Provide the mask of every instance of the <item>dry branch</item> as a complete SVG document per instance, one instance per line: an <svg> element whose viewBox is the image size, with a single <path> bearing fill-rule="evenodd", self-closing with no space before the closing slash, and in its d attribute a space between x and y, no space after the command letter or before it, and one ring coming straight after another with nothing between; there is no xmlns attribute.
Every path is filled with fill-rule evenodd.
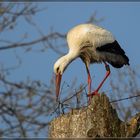
<svg viewBox="0 0 140 140"><path fill-rule="evenodd" d="M91 103L88 107L77 109L70 110L72 111L67 114L63 115L53 120L50 125L50 134L49 132L50 137L55 138L77 137L134 137L139 133L140 129L140 113L131 118L132 119L128 122L124 122L119 119L116 111L111 105L107 96L103 94L100 97L96 96L94 96Z"/></svg>

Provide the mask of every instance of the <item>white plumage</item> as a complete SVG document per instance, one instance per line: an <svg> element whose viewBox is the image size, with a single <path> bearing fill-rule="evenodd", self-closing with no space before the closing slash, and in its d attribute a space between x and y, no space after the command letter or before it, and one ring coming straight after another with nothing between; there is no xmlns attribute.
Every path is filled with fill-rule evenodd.
<svg viewBox="0 0 140 140"><path fill-rule="evenodd" d="M72 61L78 57L82 59L86 66L88 77L88 87L89 95L97 94L98 91L101 87L103 83L109 75L110 71L109 67L106 62L110 63L113 67L119 68L123 66L124 64L128 64L129 66L129 60L124 51L123 51L118 43L110 32L102 28L92 24L82 24L73 28L69 31L67 35L67 39L69 50L69 52L64 56L58 59L54 65L54 71L56 75L56 95L58 99L58 97L60 88L61 78L61 77L63 73L67 67ZM100 63L98 62L103 62L105 65L107 72L105 77L97 89L97 90L92 93L91 92L91 79L89 69L89 64L92 63L96 63L94 62Z"/></svg>
<svg viewBox="0 0 140 140"><path fill-rule="evenodd" d="M104 29L99 27L92 24L82 24L80 25L79 25L75 27L68 32L67 37L68 45L70 49L79 49L77 48L82 49L80 48L84 47L85 42L86 43L91 43L93 46L95 48L99 46L103 46L104 44L111 43L115 40L112 34L108 31ZM76 46L78 47L75 47Z"/></svg>

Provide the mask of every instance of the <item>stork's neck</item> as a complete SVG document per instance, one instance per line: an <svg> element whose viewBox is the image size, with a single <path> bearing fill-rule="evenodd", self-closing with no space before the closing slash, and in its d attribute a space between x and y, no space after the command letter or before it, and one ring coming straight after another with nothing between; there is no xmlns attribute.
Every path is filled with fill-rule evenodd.
<svg viewBox="0 0 140 140"><path fill-rule="evenodd" d="M61 65L61 72L63 73L67 67L72 61L78 57L78 53L77 53L73 51L69 51L66 55L62 56L58 61Z"/></svg>
<svg viewBox="0 0 140 140"><path fill-rule="evenodd" d="M62 59L63 63L62 61L63 65L66 65L63 67L67 67L73 60L77 58L78 55L74 52L73 51L69 51L66 55L63 56L59 59Z"/></svg>
<svg viewBox="0 0 140 140"><path fill-rule="evenodd" d="M75 51L70 51L64 56L66 60L66 62L67 60L69 64L70 63L79 56L78 55Z"/></svg>

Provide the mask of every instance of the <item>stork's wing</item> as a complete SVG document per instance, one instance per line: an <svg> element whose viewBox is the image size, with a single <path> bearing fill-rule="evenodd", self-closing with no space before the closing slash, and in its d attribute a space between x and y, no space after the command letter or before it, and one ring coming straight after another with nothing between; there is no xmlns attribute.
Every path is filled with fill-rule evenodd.
<svg viewBox="0 0 140 140"><path fill-rule="evenodd" d="M97 48L103 46L107 44L112 43L116 40L115 39L112 33L109 31L101 27L99 27L95 25L91 26L90 27L90 28L87 34L85 35L88 36L89 40L91 40L94 48Z"/></svg>
<svg viewBox="0 0 140 140"><path fill-rule="evenodd" d="M96 50L100 51L101 52L108 52L117 54L124 55L125 54L124 50L120 47L119 43L115 40L113 43L109 43L102 46L96 48Z"/></svg>
<svg viewBox="0 0 140 140"><path fill-rule="evenodd" d="M108 57L107 56L107 61L113 66L117 68L119 68L123 66L124 64L128 64L129 66L129 59L125 54L124 50L120 47L119 43L115 40L114 42L106 44L102 46L96 48L97 51L104 53L110 53L112 55L112 59ZM115 56L115 60L114 58ZM122 58L122 62L121 60ZM118 55L120 56L117 56Z"/></svg>

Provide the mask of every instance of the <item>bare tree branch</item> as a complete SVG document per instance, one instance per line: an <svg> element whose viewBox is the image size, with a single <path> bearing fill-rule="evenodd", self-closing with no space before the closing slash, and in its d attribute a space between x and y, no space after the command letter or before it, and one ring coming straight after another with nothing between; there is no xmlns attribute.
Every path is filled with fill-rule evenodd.
<svg viewBox="0 0 140 140"><path fill-rule="evenodd" d="M48 39L56 38L54 39L58 38L62 37L60 38L65 38L65 35L55 32L53 33L52 33L48 35L37 39L29 42L19 43L15 43L8 45L4 46L0 46L0 51L10 49L21 47L28 47L32 45L46 41L50 40ZM54 49L53 47L52 49ZM50 47L51 49L51 46Z"/></svg>

